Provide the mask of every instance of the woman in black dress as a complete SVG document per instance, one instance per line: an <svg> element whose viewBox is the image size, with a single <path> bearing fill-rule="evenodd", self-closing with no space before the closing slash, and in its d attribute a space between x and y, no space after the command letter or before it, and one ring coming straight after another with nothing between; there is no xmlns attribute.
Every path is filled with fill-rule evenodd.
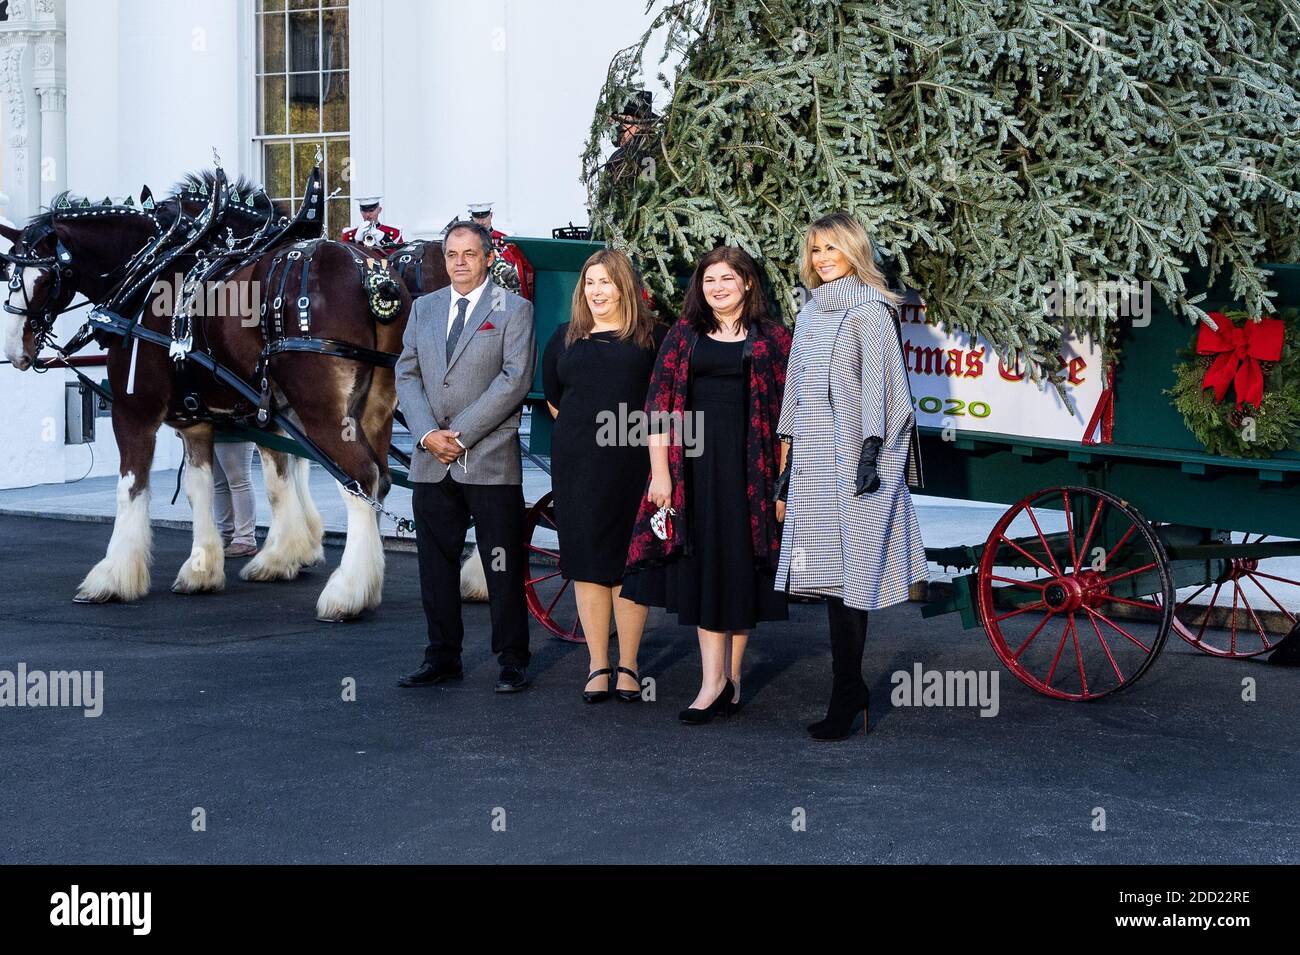
<svg viewBox="0 0 1300 955"><path fill-rule="evenodd" d="M570 322L558 326L543 354L543 390L555 423L552 440L552 483L560 546L560 568L574 582L576 602L591 661L583 699L590 704L610 699L612 686L619 701L639 701L641 690L637 659L647 609L620 596L631 531L650 467L642 439L629 430L640 415L662 332L642 298L629 260L617 250L600 250L586 261L575 289ZM618 675L614 679L609 660L609 627L611 611L616 621L619 645Z"/></svg>
<svg viewBox="0 0 1300 955"><path fill-rule="evenodd" d="M739 707L741 663L750 631L761 621L788 619L784 594L774 590L774 574L780 539L772 493L779 471L775 429L791 337L779 320L770 316L754 259L737 247L721 247L703 257L688 287L682 316L661 348L646 409L669 417L681 440L660 433L651 437L651 477L634 532L624 590L625 597L677 613L679 623L697 627L703 670L701 687L693 703L678 716L685 723L704 723L720 712L733 712ZM649 516L667 505L674 509L669 537L657 531Z"/></svg>

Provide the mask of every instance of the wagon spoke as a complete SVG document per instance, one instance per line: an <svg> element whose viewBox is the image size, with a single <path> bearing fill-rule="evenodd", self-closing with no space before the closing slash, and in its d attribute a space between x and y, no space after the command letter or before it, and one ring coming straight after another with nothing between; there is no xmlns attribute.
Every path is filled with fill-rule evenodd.
<svg viewBox="0 0 1300 955"><path fill-rule="evenodd" d="M1158 566L1156 562L1153 561L1140 567L1131 569L1113 577L1103 579L1101 583L1109 585L1117 581L1122 580L1140 573L1142 573Z"/></svg>
<svg viewBox="0 0 1300 955"><path fill-rule="evenodd" d="M1069 635L1069 621L1067 617L1065 628L1064 626L1061 639L1054 656L1046 678L1046 685L1051 686L1055 672Z"/></svg>
<svg viewBox="0 0 1300 955"><path fill-rule="evenodd" d="M1130 524L1129 528L1120 539L1104 557L1104 565L1103 570L1109 569L1113 557L1120 548L1136 530L1136 525Z"/></svg>
<svg viewBox="0 0 1300 955"><path fill-rule="evenodd" d="M1075 545L1074 531L1068 490L1064 489L1062 491L1064 509L1067 531L1067 537L1070 547L1070 562L1076 574L1079 572L1080 566Z"/></svg>
<svg viewBox="0 0 1300 955"><path fill-rule="evenodd" d="M1109 602L1113 602L1136 607L1153 612L1162 612L1161 606L1153 601L1143 601L1120 597L1113 595L1106 595L1104 599Z"/></svg>
<svg viewBox="0 0 1300 955"><path fill-rule="evenodd" d="M1003 577L998 575L990 575L990 579L997 581L1004 582L1012 585L1029 587L1042 591L1046 586L1046 582L1030 581L1019 579Z"/></svg>
<svg viewBox="0 0 1300 955"><path fill-rule="evenodd" d="M1266 649L1270 649L1272 645L1268 638L1266 631L1249 601L1243 588L1239 588L1240 592L1241 600L1255 625L1256 630L1259 634L1262 641Z"/></svg>
<svg viewBox="0 0 1300 955"><path fill-rule="evenodd" d="M1085 610L1094 617L1106 622L1109 626L1117 631L1138 647L1149 655L1152 649L1143 643L1123 628L1118 625L1107 616L1085 606Z"/></svg>
<svg viewBox="0 0 1300 955"><path fill-rule="evenodd" d="M1052 570L1022 548L1014 541L1009 538L1003 533L1000 538L1048 574L1053 574Z"/></svg>
<svg viewBox="0 0 1300 955"><path fill-rule="evenodd" d="M1040 600L1032 604L1029 604L1011 611L998 617L994 618L995 622L999 622L1024 613L1028 611L1046 608L1045 602Z"/></svg>
<svg viewBox="0 0 1300 955"><path fill-rule="evenodd" d="M1217 605L1218 596L1222 588L1222 581L1216 587L1209 604L1205 609L1200 628L1197 635L1197 643L1203 642L1206 627L1210 619L1211 612Z"/></svg>
<svg viewBox="0 0 1300 955"><path fill-rule="evenodd" d="M530 544L529 548L532 553L545 556L554 559L558 561L560 556L558 551L552 551L542 547Z"/></svg>
<svg viewBox="0 0 1300 955"><path fill-rule="evenodd" d="M538 583L560 575L563 571L557 570L541 576L527 579L525 584L534 585Z"/></svg>
<svg viewBox="0 0 1300 955"><path fill-rule="evenodd" d="M566 579L563 585L558 591L547 607L546 611L549 616L556 604L570 585L571 581L572 580Z"/></svg>
<svg viewBox="0 0 1300 955"><path fill-rule="evenodd" d="M1092 519L1079 550L1078 557L1079 562L1076 566L1076 570L1081 566L1086 557L1088 546L1101 514L1106 504L1106 500L1102 498L1097 498L1097 507L1093 514Z"/></svg>
<svg viewBox="0 0 1300 955"><path fill-rule="evenodd" d="M1210 587L1208 583L1203 585L1185 599L1176 603L1176 608L1180 608L1189 605L1191 601L1197 597Z"/></svg>
<svg viewBox="0 0 1300 955"><path fill-rule="evenodd" d="M1117 662L1094 617L1089 616L1089 621L1097 636L1098 640L1116 675L1121 684L1124 682L1125 678Z"/></svg>
<svg viewBox="0 0 1300 955"><path fill-rule="evenodd" d="M1296 585L1300 585L1300 580L1285 578L1263 572L1257 570L1251 572L1250 576L1257 576L1287 584Z"/></svg>
<svg viewBox="0 0 1300 955"><path fill-rule="evenodd" d="M1046 623L1050 619L1055 615L1053 611L1049 610L1025 641L1021 645L1012 655L1012 659L1018 661L1021 655L1041 631Z"/></svg>
<svg viewBox="0 0 1300 955"><path fill-rule="evenodd" d="M1259 583L1256 577L1261 576L1271 576L1261 574L1257 571L1247 574L1258 589L1262 591L1277 608L1281 612L1287 617L1290 622L1294 624L1296 620L1295 615L1285 608L1272 594L1269 590Z"/></svg>
<svg viewBox="0 0 1300 955"><path fill-rule="evenodd" d="M1038 522L1031 506L1026 505L1025 510L1033 525L1046 555L1051 562L1054 571L1057 576L1064 576L1045 537Z"/></svg>
<svg viewBox="0 0 1300 955"><path fill-rule="evenodd" d="M1230 652L1235 654L1237 641L1237 613L1238 601L1241 591L1239 584L1234 580L1233 589L1233 602L1230 620L1231 625L1230 638Z"/></svg>
<svg viewBox="0 0 1300 955"><path fill-rule="evenodd" d="M1069 627L1075 651L1077 664L1079 672L1081 691L1084 696L1089 696L1086 672L1076 625L1075 616L1072 611L1069 616Z"/></svg>

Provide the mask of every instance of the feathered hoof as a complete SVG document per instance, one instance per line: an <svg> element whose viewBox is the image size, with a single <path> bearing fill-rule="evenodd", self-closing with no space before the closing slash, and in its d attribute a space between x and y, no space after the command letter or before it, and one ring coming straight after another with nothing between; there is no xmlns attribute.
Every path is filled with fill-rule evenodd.
<svg viewBox="0 0 1300 955"><path fill-rule="evenodd" d="M146 595L149 589L150 579L147 560L140 558L124 560L106 557L93 566L79 586L73 602L86 603L128 602L137 600Z"/></svg>
<svg viewBox="0 0 1300 955"><path fill-rule="evenodd" d="M288 559L282 554L263 549L240 570L240 578L246 581L269 582L296 579L303 565L297 560Z"/></svg>
<svg viewBox="0 0 1300 955"><path fill-rule="evenodd" d="M192 552L180 569L171 589L173 593L189 594L217 592L225 589L224 557L219 545L201 547Z"/></svg>
<svg viewBox="0 0 1300 955"><path fill-rule="evenodd" d="M484 569L479 551L476 547L462 566L460 572L460 588L462 600L472 602L487 602L488 594Z"/></svg>
<svg viewBox="0 0 1300 955"><path fill-rule="evenodd" d="M366 581L355 575L346 575L336 568L318 599L316 611L317 619L324 622L341 622L355 618L365 611L378 605L382 596L382 573L374 580Z"/></svg>

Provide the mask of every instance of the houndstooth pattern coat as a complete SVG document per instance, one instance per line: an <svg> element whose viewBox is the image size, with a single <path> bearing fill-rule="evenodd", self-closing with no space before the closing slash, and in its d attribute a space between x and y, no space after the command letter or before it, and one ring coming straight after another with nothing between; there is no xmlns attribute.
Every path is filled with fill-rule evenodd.
<svg viewBox="0 0 1300 955"><path fill-rule="evenodd" d="M914 423L912 397L891 307L882 293L852 275L819 286L798 314L777 433L792 440L791 471L776 587L789 592L840 597L850 606L870 611L908 599L909 584L929 578L924 548L907 482ZM877 462L881 485L875 492L854 496L857 464L864 437L883 438Z"/></svg>

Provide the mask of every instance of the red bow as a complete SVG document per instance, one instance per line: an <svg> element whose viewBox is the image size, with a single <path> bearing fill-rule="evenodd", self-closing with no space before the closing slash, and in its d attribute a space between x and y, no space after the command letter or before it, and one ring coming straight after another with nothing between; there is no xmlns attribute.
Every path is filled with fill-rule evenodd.
<svg viewBox="0 0 1300 955"><path fill-rule="evenodd" d="M1213 388L1216 402L1222 402L1230 385L1235 385L1236 407L1248 403L1258 409L1263 397L1263 375L1259 361L1276 361L1280 359L1284 335L1284 322L1275 318L1263 318L1258 323L1248 319L1240 326L1234 325L1225 314L1210 311L1209 315L1218 325L1217 331L1204 322L1200 325L1196 347L1197 355L1218 355L1203 377L1202 388Z"/></svg>

